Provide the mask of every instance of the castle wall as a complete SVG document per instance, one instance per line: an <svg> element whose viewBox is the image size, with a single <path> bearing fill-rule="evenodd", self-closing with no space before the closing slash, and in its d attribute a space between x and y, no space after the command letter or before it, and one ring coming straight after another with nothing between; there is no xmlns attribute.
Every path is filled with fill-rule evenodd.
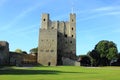
<svg viewBox="0 0 120 80"><path fill-rule="evenodd" d="M75 60L69 59L71 58L62 57L63 65L68 65L73 66L71 65L80 66L80 62L78 62Z"/></svg>
<svg viewBox="0 0 120 80"><path fill-rule="evenodd" d="M39 63L44 65L48 65L48 62L52 62L53 64L54 65L59 64L59 61L61 65L62 61L61 63L62 60L62 57L66 57L70 58L74 57L71 55L75 55L76 57L76 15L74 14L70 14L70 20L68 21L51 21L49 18L49 14L43 14L42 16L41 27L39 36L39 40L38 55L38 61ZM49 52L52 48L53 47L55 48L55 52L54 54L50 54ZM51 39L54 39L55 43L56 44L51 43ZM48 45L53 45L51 46ZM49 50L47 51L45 50ZM55 61L56 60L58 61Z"/></svg>
<svg viewBox="0 0 120 80"><path fill-rule="evenodd" d="M0 41L0 65L8 65L9 63L9 46L8 42L2 41Z"/></svg>
<svg viewBox="0 0 120 80"><path fill-rule="evenodd" d="M10 65L23 66L26 64L36 64L37 62L37 56L35 55L30 54L18 53L14 52L10 52Z"/></svg>
<svg viewBox="0 0 120 80"><path fill-rule="evenodd" d="M69 23L70 21L69 26L69 47L70 53L75 54L76 54L76 15L74 14L70 14L70 19Z"/></svg>
<svg viewBox="0 0 120 80"><path fill-rule="evenodd" d="M57 64L57 30L51 30L53 29L47 30L40 29L39 45L38 52L38 63L40 63L42 65L51 65L56 66Z"/></svg>
<svg viewBox="0 0 120 80"><path fill-rule="evenodd" d="M58 41L58 50L61 50L63 54L66 53L68 53L68 55L71 54L75 54L76 56L76 15L74 14L70 14L70 18L69 22L64 22L62 21L57 24L59 24L58 27L58 36L59 34Z"/></svg>

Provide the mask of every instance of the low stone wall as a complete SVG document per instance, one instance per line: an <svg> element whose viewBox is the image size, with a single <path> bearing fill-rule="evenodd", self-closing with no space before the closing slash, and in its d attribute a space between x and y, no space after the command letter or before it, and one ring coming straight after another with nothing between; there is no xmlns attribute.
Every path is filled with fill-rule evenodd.
<svg viewBox="0 0 120 80"><path fill-rule="evenodd" d="M30 54L19 53L11 52L10 53L10 65L23 66L25 64L36 64L37 62L37 57Z"/></svg>
<svg viewBox="0 0 120 80"><path fill-rule="evenodd" d="M69 58L62 57L62 59L63 65L67 65L76 66L80 66L80 62L78 62Z"/></svg>

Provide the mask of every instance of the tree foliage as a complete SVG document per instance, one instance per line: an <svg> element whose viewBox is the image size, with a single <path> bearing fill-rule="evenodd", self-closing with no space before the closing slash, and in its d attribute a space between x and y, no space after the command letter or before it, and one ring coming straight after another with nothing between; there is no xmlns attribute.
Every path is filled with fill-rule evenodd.
<svg viewBox="0 0 120 80"><path fill-rule="evenodd" d="M99 55L100 53L100 57L103 58L105 57L106 58L109 60L111 60L117 57L118 52L116 44L114 42L105 40L100 41L95 47L95 51L96 50Z"/></svg>
<svg viewBox="0 0 120 80"><path fill-rule="evenodd" d="M38 47L36 48L32 48L30 51L30 53L38 53Z"/></svg>
<svg viewBox="0 0 120 80"><path fill-rule="evenodd" d="M79 58L80 58L81 66L90 66L91 60L90 62L90 57L86 55L80 55Z"/></svg>
<svg viewBox="0 0 120 80"><path fill-rule="evenodd" d="M101 65L102 66L109 65L111 60L112 60L117 58L118 52L116 44L113 42L112 41L102 40L103 41L98 42L94 49L90 52L87 54L90 56L92 65L96 66L100 66Z"/></svg>
<svg viewBox="0 0 120 80"><path fill-rule="evenodd" d="M15 52L18 53L22 53L22 50L20 49L16 49Z"/></svg>
<svg viewBox="0 0 120 80"><path fill-rule="evenodd" d="M87 53L87 54L90 58L92 67L93 66L98 66L99 60L100 60L100 56L97 52L96 50L92 50L92 51Z"/></svg>

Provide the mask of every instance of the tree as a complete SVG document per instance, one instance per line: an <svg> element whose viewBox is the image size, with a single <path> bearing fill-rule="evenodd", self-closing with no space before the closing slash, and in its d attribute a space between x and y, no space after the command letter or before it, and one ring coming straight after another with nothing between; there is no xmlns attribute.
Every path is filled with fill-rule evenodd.
<svg viewBox="0 0 120 80"><path fill-rule="evenodd" d="M30 51L30 53L38 53L38 47L36 48L32 48Z"/></svg>
<svg viewBox="0 0 120 80"><path fill-rule="evenodd" d="M100 55L100 63L98 64L103 65L104 64L105 65L109 65L111 60L116 59L114 58L118 58L117 57L118 52L116 44L114 42L105 40L103 40L99 42L98 43L95 47L94 49L97 53L98 54Z"/></svg>
<svg viewBox="0 0 120 80"><path fill-rule="evenodd" d="M22 51L23 54L27 54L27 52L26 51Z"/></svg>
<svg viewBox="0 0 120 80"><path fill-rule="evenodd" d="M90 66L91 63L90 58L89 56L85 55L81 55L79 56L80 60L81 66Z"/></svg>
<svg viewBox="0 0 120 80"><path fill-rule="evenodd" d="M90 57L91 65L92 66L98 66L100 59L100 57L99 52L98 54L96 50L91 50L93 51L90 51L86 54Z"/></svg>
<svg viewBox="0 0 120 80"><path fill-rule="evenodd" d="M22 50L20 49L16 49L15 52L18 53L22 53Z"/></svg>

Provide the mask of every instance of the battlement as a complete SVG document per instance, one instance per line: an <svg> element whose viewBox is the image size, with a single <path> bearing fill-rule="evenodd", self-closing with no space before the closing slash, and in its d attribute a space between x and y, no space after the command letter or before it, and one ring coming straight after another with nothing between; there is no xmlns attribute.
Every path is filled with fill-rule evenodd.
<svg viewBox="0 0 120 80"><path fill-rule="evenodd" d="M70 14L70 18L69 21L58 21L60 20L54 21L50 20L50 18L49 14L45 13L43 15L42 13L41 24L41 29L56 29L61 32L64 33L65 33L66 28L68 31L69 29L69 35L71 31L71 27L72 29L76 27L76 14ZM67 33L67 32L66 31L66 33Z"/></svg>

